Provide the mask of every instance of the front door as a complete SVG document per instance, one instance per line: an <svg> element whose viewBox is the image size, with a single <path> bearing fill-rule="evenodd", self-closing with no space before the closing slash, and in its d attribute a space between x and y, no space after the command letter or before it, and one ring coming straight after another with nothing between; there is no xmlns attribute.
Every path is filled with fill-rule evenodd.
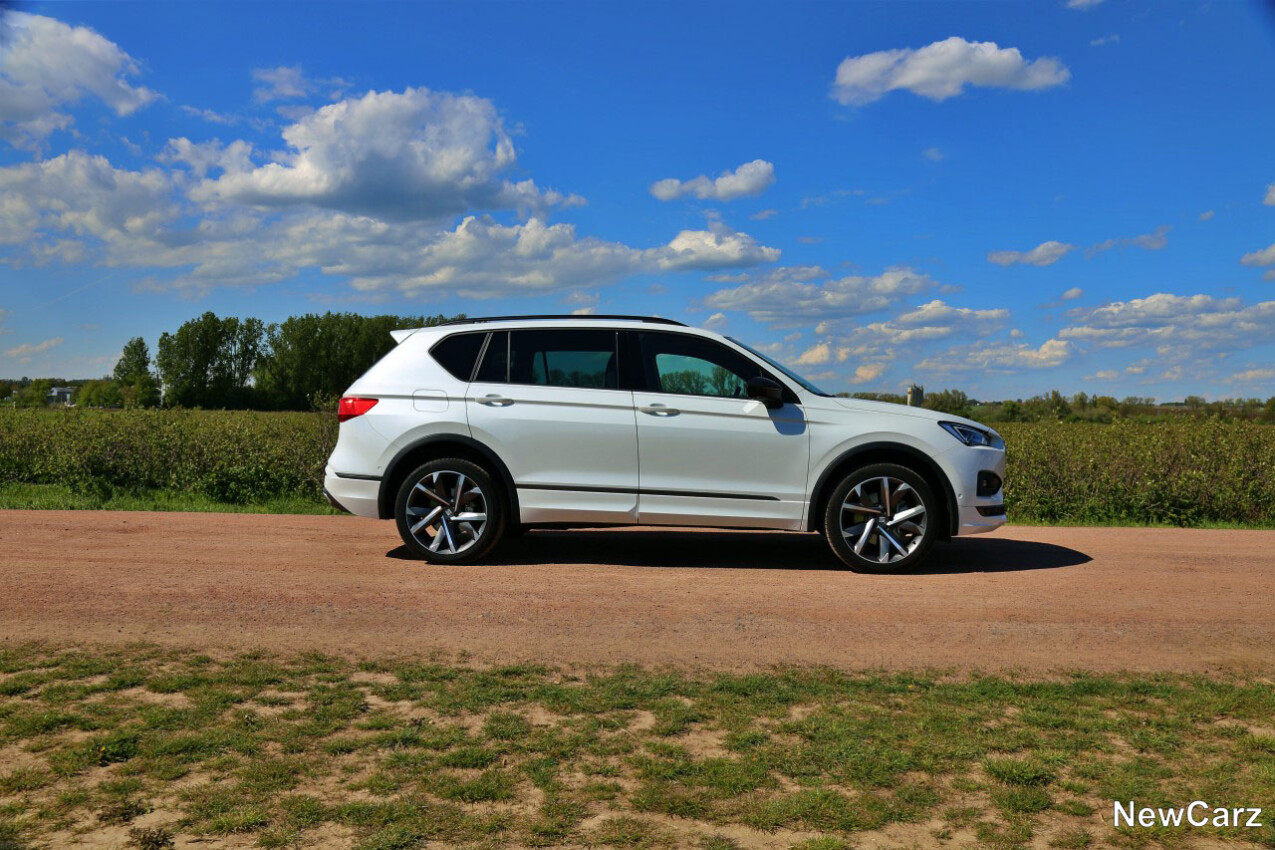
<svg viewBox="0 0 1275 850"><path fill-rule="evenodd" d="M618 334L615 330L562 329L501 331L493 333L475 381L468 386L466 405L472 436L492 448L505 461L517 487L521 522L569 522L632 523L636 521L638 477L637 442L632 393L618 388Z"/></svg>
<svg viewBox="0 0 1275 850"><path fill-rule="evenodd" d="M806 499L809 446L809 431L802 407L793 399L774 411L745 395L745 382L751 377L768 373L754 360L714 340L691 335L662 332L637 332L636 348L642 389L634 392L640 461L639 519L643 524L704 525L800 529Z"/></svg>

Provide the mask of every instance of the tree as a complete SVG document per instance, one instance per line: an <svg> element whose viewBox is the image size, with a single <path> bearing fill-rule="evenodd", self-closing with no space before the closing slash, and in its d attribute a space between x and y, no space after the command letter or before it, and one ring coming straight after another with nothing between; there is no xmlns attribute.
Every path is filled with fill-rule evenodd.
<svg viewBox="0 0 1275 850"><path fill-rule="evenodd" d="M257 360L254 375L257 387L264 402L272 407L299 410L309 409L317 398L339 396L354 380L396 345L390 330L436 325L449 320L441 314L433 317L380 315L371 317L350 313L328 313L322 315L312 314L291 317L282 323L270 325L265 332L265 351Z"/></svg>
<svg viewBox="0 0 1275 850"><path fill-rule="evenodd" d="M155 407L159 405L161 399L159 382L151 370L151 362L148 348L144 339L136 336L125 345L120 358L115 367L113 374L117 398L112 397L113 404L100 404L95 406Z"/></svg>
<svg viewBox="0 0 1275 850"><path fill-rule="evenodd" d="M971 413L971 401L963 391L946 389L925 396L923 406L928 409L963 417L969 417Z"/></svg>
<svg viewBox="0 0 1275 850"><path fill-rule="evenodd" d="M30 408L47 406L48 398L52 385L51 380L35 380L29 382L15 393L15 406Z"/></svg>
<svg viewBox="0 0 1275 850"><path fill-rule="evenodd" d="M220 318L210 311L185 323L173 334L161 334L156 360L164 388L165 404L190 407L234 408L251 406L253 391L250 381L262 347L263 325L259 319Z"/></svg>
<svg viewBox="0 0 1275 850"><path fill-rule="evenodd" d="M79 407L119 408L125 405L119 381L103 379L104 380L89 381L80 386L73 395L74 403Z"/></svg>

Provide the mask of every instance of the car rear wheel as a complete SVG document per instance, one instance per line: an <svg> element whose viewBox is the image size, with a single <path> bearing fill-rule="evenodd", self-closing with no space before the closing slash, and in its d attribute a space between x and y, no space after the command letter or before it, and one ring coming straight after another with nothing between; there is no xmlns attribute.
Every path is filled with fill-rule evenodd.
<svg viewBox="0 0 1275 850"><path fill-rule="evenodd" d="M937 535L941 519L937 500L931 488L922 476L908 467L891 463L881 463L860 467L846 476L833 491L827 505L824 527L831 548L841 561L853 570L874 573L894 573L913 568L925 558Z"/></svg>
<svg viewBox="0 0 1275 850"><path fill-rule="evenodd" d="M446 564L474 563L487 555L500 540L506 523L503 495L492 477L486 470L470 461L457 458L446 458L428 462L415 470L404 480L397 495L395 516L401 537L413 553L431 563Z"/></svg>

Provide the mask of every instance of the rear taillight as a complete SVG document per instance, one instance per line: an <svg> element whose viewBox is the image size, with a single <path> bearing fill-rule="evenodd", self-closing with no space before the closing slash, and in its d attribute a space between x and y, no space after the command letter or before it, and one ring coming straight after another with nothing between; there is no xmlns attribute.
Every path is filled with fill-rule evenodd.
<svg viewBox="0 0 1275 850"><path fill-rule="evenodd" d="M372 398L350 397L341 397L338 408L338 421L343 422L365 414L377 404L378 399Z"/></svg>

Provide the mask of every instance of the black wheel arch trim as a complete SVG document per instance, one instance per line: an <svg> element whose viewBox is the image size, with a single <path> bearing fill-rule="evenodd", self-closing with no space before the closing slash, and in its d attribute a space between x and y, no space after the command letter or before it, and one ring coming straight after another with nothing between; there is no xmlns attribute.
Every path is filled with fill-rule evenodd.
<svg viewBox="0 0 1275 850"><path fill-rule="evenodd" d="M381 519L394 519L394 502L397 488L393 486L399 466L404 460L422 448L439 443L455 443L475 452L488 461L504 488L507 503L511 512L511 521L516 522L519 515L518 495L512 477L506 465L490 447L471 437L458 434L435 434L414 441L398 451L388 465L382 478L378 496L378 514Z"/></svg>
<svg viewBox="0 0 1275 850"><path fill-rule="evenodd" d="M809 531L820 527L824 496L837 486L833 474L846 464L862 456L871 463L873 454L901 454L920 464L922 468L917 471L940 483L947 513L947 528L939 539L948 539L956 534L959 515L955 493L949 478L932 458L916 448L900 443L878 441L854 447L841 454L823 470L813 491L806 526Z"/></svg>

